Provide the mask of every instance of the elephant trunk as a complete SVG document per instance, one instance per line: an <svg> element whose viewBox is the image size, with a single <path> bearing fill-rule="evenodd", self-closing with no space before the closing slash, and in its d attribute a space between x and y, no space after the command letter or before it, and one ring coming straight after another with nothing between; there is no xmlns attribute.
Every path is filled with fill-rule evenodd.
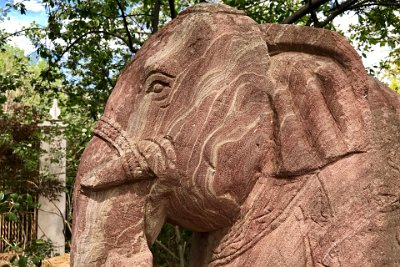
<svg viewBox="0 0 400 267"><path fill-rule="evenodd" d="M133 176L129 176L124 167L124 159L103 139L94 137L83 154L76 181L75 188L73 243L71 259L72 266L152 266L152 258L145 232L145 203L152 186L153 180L145 179L146 172L140 173L136 172ZM133 183L127 183L133 178L141 178Z"/></svg>
<svg viewBox="0 0 400 267"><path fill-rule="evenodd" d="M152 255L149 249L149 242L152 238L148 239L148 232L159 232L158 227L151 227L146 224L146 203L156 177L162 179L167 177L175 167L175 154L171 138L165 137L131 142L126 133L115 123L103 117L94 130L95 137L91 141L82 156L75 185L74 222L72 257L72 266L152 266ZM153 219L151 225L155 224L155 219L164 222L164 218L154 218L150 215Z"/></svg>
<svg viewBox="0 0 400 267"><path fill-rule="evenodd" d="M71 255L71 266L81 267L92 266L152 266L152 256L145 233L145 201L151 186L149 181L142 181L134 184L127 184L113 188L109 190L88 192L79 192L75 202L74 220L73 243Z"/></svg>

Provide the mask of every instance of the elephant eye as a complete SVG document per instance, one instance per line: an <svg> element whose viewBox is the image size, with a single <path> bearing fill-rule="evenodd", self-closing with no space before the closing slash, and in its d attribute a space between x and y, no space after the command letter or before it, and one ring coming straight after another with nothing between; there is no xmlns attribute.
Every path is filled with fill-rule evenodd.
<svg viewBox="0 0 400 267"><path fill-rule="evenodd" d="M151 95L151 96L153 100L158 102L162 101L166 101L171 91L171 89L174 79L174 77L170 75L163 73L157 72L149 75L145 83L145 93Z"/></svg>
<svg viewBox="0 0 400 267"><path fill-rule="evenodd" d="M169 87L169 84L161 81L155 81L147 88L146 92L149 93L153 92L154 93L161 93L167 87Z"/></svg>
<svg viewBox="0 0 400 267"><path fill-rule="evenodd" d="M171 85L174 79L174 77L165 73L157 72L152 72L146 79L145 83L145 87L146 93L151 93L151 92L155 93L159 93L163 91L163 89L167 87L171 87Z"/></svg>

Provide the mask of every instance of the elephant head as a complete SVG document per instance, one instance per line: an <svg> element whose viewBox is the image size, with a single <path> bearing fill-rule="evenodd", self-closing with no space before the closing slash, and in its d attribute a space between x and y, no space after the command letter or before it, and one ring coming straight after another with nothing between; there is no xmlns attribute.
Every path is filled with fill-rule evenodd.
<svg viewBox="0 0 400 267"><path fill-rule="evenodd" d="M163 224L168 221L198 232L194 240L191 262L192 266L238 266L291 266L295 262L330 264L340 260L351 260L348 254L340 252L340 248L357 237L367 252L376 236L362 240L359 235L379 209L391 207L399 193L398 170L382 159L388 153L392 153L392 162L399 143L399 99L380 84L367 76L356 53L341 36L327 31L294 26L259 25L241 12L224 5L200 4L184 12L148 40L122 73L108 101L104 112L82 157L75 185L74 223L72 265L80 266L152 266L152 257L149 247L155 240ZM394 185L392 194L381 193L379 185ZM352 229L346 221L347 216L357 222L360 228ZM397 217L391 212L382 222L393 223ZM390 137L382 141L378 132ZM384 234L393 234L393 227Z"/></svg>

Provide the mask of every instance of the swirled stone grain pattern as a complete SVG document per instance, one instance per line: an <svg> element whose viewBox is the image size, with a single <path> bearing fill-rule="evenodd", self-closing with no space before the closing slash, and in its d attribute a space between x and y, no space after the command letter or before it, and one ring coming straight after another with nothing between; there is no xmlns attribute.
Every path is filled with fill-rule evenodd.
<svg viewBox="0 0 400 267"><path fill-rule="evenodd" d="M195 231L189 266L400 266L400 97L385 86L367 75L357 53L343 37L330 31L290 25L259 25L241 12L225 5L200 4L185 11L150 38L123 71L108 101L103 117L82 157L75 185L74 227L71 265L80 266L153 266L150 248L166 220Z"/></svg>

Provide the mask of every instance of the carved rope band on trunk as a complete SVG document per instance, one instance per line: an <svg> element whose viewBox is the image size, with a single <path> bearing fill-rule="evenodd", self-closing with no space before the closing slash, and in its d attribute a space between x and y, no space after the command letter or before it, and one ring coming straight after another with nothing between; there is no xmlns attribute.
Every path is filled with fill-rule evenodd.
<svg viewBox="0 0 400 267"><path fill-rule="evenodd" d="M151 173L143 156L139 152L135 143L130 142L127 132L115 121L107 117L103 116L97 123L96 127L94 129L94 135L102 139L113 146L117 151L122 160L122 164L125 172L127 176L127 180L140 180L152 178Z"/></svg>

